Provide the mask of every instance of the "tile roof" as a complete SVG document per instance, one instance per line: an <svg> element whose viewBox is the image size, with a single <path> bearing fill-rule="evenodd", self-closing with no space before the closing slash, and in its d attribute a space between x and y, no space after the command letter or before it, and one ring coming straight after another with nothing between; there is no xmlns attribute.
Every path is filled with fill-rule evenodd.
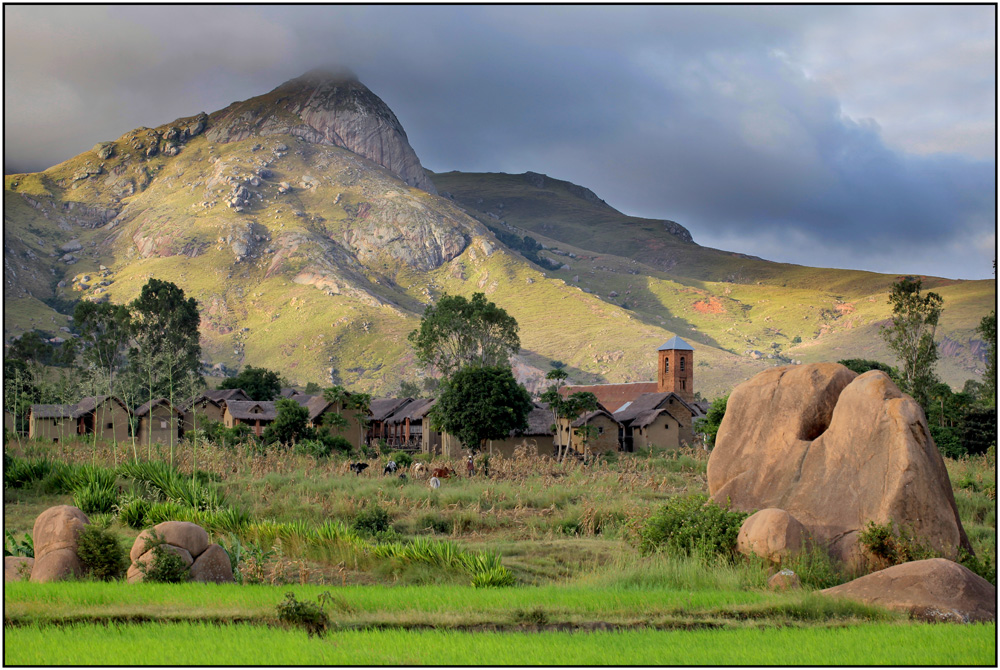
<svg viewBox="0 0 1000 670"><path fill-rule="evenodd" d="M564 397L577 392L590 392L594 394L600 403L612 413L616 411L628 402L633 401L639 396L645 393L656 392L658 388L657 382L637 382L614 384L581 385L565 386L560 389L560 394Z"/></svg>
<svg viewBox="0 0 1000 670"><path fill-rule="evenodd" d="M395 412L385 419L386 423L392 424L403 423L408 418L411 423L418 421L422 421L430 410L436 403L436 399L416 399L402 406Z"/></svg>
<svg viewBox="0 0 1000 670"><path fill-rule="evenodd" d="M624 424L628 424L632 422L642 413L651 410L664 408L667 402L672 396L678 400L682 406L687 408L693 416L697 415L697 411L688 403L682 399L679 395L668 392L662 393L649 393L643 394L636 398L632 403L616 412L614 416L620 422Z"/></svg>
<svg viewBox="0 0 1000 670"><path fill-rule="evenodd" d="M676 421L676 420L666 409L660 408L662 409L652 409L641 412L632 419L631 423L631 427L636 428L644 428L655 422L660 415L665 415Z"/></svg>
<svg viewBox="0 0 1000 670"><path fill-rule="evenodd" d="M529 413L527 418L528 424L528 430L519 433L515 431L513 434L517 435L536 436L551 436L555 434L551 429L553 422L552 414L547 403L534 403L534 407Z"/></svg>
<svg viewBox="0 0 1000 670"><path fill-rule="evenodd" d="M603 409L600 409L583 415L570 424L573 427L579 427L584 425L600 415L605 415L613 421L619 424L619 421L609 412Z"/></svg>
<svg viewBox="0 0 1000 670"><path fill-rule="evenodd" d="M73 413L73 418L78 418L95 410L100 406L111 400L118 404L129 413L128 409L123 401L113 396L108 396L102 395L100 396L92 396L83 398L74 406Z"/></svg>
<svg viewBox="0 0 1000 670"><path fill-rule="evenodd" d="M31 415L37 418L72 418L75 405L65 404L33 404L31 407Z"/></svg>

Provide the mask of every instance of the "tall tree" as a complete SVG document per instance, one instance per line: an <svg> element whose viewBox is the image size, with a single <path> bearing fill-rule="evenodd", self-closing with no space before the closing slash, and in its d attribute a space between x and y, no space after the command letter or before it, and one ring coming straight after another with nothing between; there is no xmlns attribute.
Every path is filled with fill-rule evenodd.
<svg viewBox="0 0 1000 670"><path fill-rule="evenodd" d="M200 316L195 298L185 298L184 291L171 282L151 278L142 289L138 298L131 303L134 339L130 355L143 369L140 377L148 383L150 397L168 397L173 405L174 389L182 387L186 377L199 377L201 349L199 339Z"/></svg>
<svg viewBox="0 0 1000 670"><path fill-rule="evenodd" d="M275 442L291 446L301 439L312 437L313 433L307 426L309 418L309 410L294 400L283 398L276 401L277 417L264 431L262 435L263 441L269 444Z"/></svg>
<svg viewBox="0 0 1000 670"><path fill-rule="evenodd" d="M490 366L486 367L468 366L462 368L443 383L444 388L430 414L434 429L443 431L455 436L469 449L475 453L480 450L486 441L506 438L512 430L527 430L527 417L533 407L530 395L525 388L516 381L509 367L503 366Z"/></svg>
<svg viewBox="0 0 1000 670"><path fill-rule="evenodd" d="M508 366L510 357L518 352L520 345L517 321L504 310L485 298L484 293L475 293L470 301L462 296L443 295L435 305L427 306L419 327L409 334L408 338L422 364L435 367L446 377L450 377L466 364L481 367Z"/></svg>
<svg viewBox="0 0 1000 670"><path fill-rule="evenodd" d="M899 372L901 389L908 393L923 406L927 405L929 388L937 381L933 366L938 358L937 345L933 340L944 300L934 291L921 295L922 281L918 278L904 277L893 285L889 298L893 313L891 324L882 328L881 335L900 361Z"/></svg>
<svg viewBox="0 0 1000 670"><path fill-rule="evenodd" d="M262 367L258 368L253 366L247 365L237 376L224 379L218 384L218 389L242 389L254 401L270 401L279 395L284 381L278 373Z"/></svg>

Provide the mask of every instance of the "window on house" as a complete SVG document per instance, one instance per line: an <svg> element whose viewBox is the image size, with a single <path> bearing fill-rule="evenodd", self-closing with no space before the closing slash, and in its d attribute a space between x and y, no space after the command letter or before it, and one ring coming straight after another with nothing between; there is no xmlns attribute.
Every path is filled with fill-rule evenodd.
<svg viewBox="0 0 1000 670"><path fill-rule="evenodd" d="M685 359L682 355L682 357L680 357L680 364L679 368L681 372L685 370Z"/></svg>
<svg viewBox="0 0 1000 670"><path fill-rule="evenodd" d="M53 438L53 443L57 443L59 442L59 438Z"/></svg>
<svg viewBox="0 0 1000 670"><path fill-rule="evenodd" d="M602 435L604 431L604 427L600 426L598 428L598 435Z"/></svg>
<svg viewBox="0 0 1000 670"><path fill-rule="evenodd" d="M682 390L686 390L686 381L685 379L681 379L681 388Z"/></svg>
<svg viewBox="0 0 1000 670"><path fill-rule="evenodd" d="M113 429L113 426L114 428L113 422L109 422L106 424L106 428L109 429Z"/></svg>
<svg viewBox="0 0 1000 670"><path fill-rule="evenodd" d="M163 429L167 429L168 427L168 422L165 420L161 420L160 423L160 428Z"/></svg>
<svg viewBox="0 0 1000 670"><path fill-rule="evenodd" d="M52 425L54 426L58 426L58 420L56 419L52 419Z"/></svg>
<svg viewBox="0 0 1000 670"><path fill-rule="evenodd" d="M669 373L669 359L664 358L664 373Z"/></svg>

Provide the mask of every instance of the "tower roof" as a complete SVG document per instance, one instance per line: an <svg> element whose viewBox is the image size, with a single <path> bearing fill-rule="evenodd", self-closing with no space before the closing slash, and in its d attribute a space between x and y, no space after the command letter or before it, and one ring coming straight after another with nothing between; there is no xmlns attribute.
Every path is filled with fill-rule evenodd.
<svg viewBox="0 0 1000 670"><path fill-rule="evenodd" d="M684 350L693 351L693 347L676 335L658 348L658 351L669 350Z"/></svg>

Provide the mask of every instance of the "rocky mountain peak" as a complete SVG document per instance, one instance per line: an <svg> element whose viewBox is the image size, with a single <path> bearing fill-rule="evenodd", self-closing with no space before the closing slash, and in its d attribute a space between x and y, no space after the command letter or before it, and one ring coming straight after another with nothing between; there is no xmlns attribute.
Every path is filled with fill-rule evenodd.
<svg viewBox="0 0 1000 670"><path fill-rule="evenodd" d="M211 142L226 142L239 141L255 135L292 134L308 142L341 147L364 157L388 169L410 185L436 194L436 190L409 143L402 125L390 108L351 73L344 70L317 69L282 84L267 94L236 103L213 115L207 135Z"/></svg>

